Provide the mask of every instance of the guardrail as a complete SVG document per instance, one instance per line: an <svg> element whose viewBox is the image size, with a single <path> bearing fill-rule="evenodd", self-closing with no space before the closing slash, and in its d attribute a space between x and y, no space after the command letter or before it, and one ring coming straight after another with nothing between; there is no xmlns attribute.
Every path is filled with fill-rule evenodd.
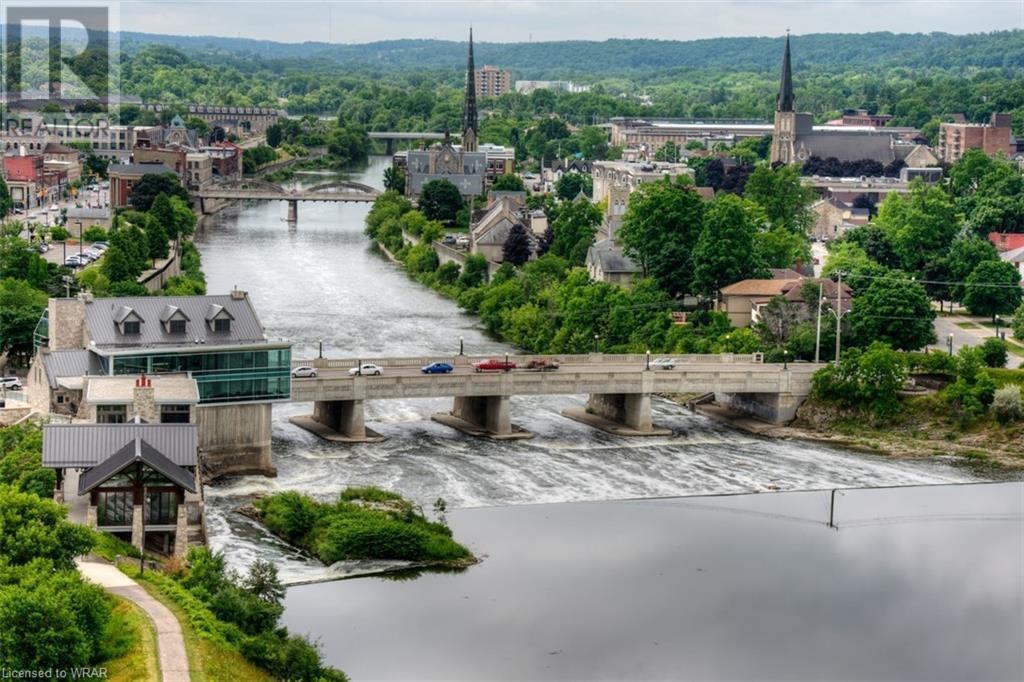
<svg viewBox="0 0 1024 682"><path fill-rule="evenodd" d="M648 356L644 354L614 354L593 353L589 354L554 354L550 355L504 354L477 355L389 357L381 358L367 357L302 359L294 357L291 362L292 367L309 366L321 369L346 369L367 363L375 364L381 367L418 367L437 362L447 362L455 366L466 366L491 358L506 359L520 366L537 359L550 360L560 364L575 364L592 363L621 364L644 363ZM763 353L743 354L722 353L714 354L650 355L651 361L663 357L675 359L677 365L696 364L736 364L763 363Z"/></svg>

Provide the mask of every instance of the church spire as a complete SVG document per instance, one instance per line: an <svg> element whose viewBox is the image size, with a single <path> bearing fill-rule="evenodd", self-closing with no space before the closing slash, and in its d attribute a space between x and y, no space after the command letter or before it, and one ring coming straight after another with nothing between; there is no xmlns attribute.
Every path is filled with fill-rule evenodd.
<svg viewBox="0 0 1024 682"><path fill-rule="evenodd" d="M785 112L789 112L793 111L794 101L792 82L790 44L789 32L787 30L782 69L782 73L779 93L777 101L776 111Z"/></svg>
<svg viewBox="0 0 1024 682"><path fill-rule="evenodd" d="M466 81L466 87L464 103L463 118L462 150L472 152L477 150L477 134L478 120L476 102L474 58L472 28L470 28Z"/></svg>

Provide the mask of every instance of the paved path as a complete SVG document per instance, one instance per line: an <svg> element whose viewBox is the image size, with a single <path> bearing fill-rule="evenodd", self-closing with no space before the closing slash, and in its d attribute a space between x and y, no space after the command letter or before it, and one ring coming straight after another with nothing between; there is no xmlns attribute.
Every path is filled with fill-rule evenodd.
<svg viewBox="0 0 1024 682"><path fill-rule="evenodd" d="M980 345L986 338L995 337L995 329L978 324L978 319L959 314L936 317L935 326L937 342L930 347L945 351L948 351L948 335L953 334L953 349L954 353L964 346L973 346ZM1022 358L1010 352L1008 356L1007 368L1019 368L1022 363ZM1000 331L1006 332L1007 342L1011 344L1018 345L1010 338L1012 331L1008 327L1001 327ZM975 325L966 328L959 326L959 324L970 324Z"/></svg>
<svg viewBox="0 0 1024 682"><path fill-rule="evenodd" d="M77 564L79 571L86 580L101 585L107 591L131 601L143 609L153 622L156 630L159 663L163 682L190 682L188 660L183 637L179 622L170 610L144 590L141 586L112 565L102 563L78 560Z"/></svg>

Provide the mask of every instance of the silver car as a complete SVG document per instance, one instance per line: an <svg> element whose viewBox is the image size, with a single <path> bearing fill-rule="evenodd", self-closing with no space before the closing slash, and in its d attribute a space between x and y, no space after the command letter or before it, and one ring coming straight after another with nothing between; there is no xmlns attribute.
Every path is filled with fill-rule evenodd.
<svg viewBox="0 0 1024 682"><path fill-rule="evenodd" d="M358 367L353 367L348 372L350 376L365 375L379 376L383 373L381 367L371 363L365 363Z"/></svg>
<svg viewBox="0 0 1024 682"><path fill-rule="evenodd" d="M18 377L2 377L0 380L0 384L4 389L18 391L22 389L22 383Z"/></svg>
<svg viewBox="0 0 1024 682"><path fill-rule="evenodd" d="M315 368L307 366L303 366L292 369L291 376L294 378L313 378L317 377L317 371Z"/></svg>
<svg viewBox="0 0 1024 682"><path fill-rule="evenodd" d="M675 368L676 364L676 360L673 358L659 358L650 362L650 367L653 369L671 370Z"/></svg>

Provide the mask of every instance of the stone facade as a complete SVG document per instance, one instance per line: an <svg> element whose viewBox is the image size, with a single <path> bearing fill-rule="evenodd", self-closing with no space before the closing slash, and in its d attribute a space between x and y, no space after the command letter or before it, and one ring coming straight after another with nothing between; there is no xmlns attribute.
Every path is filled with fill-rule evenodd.
<svg viewBox="0 0 1024 682"><path fill-rule="evenodd" d="M144 549L143 530L143 506L136 503L133 507L132 520L131 543L133 546L141 550ZM96 509L91 504L90 509Z"/></svg>
<svg viewBox="0 0 1024 682"><path fill-rule="evenodd" d="M52 350L75 350L87 347L88 341L85 329L85 307L86 297L92 297L89 293L75 298L50 298L48 304L48 321L49 326L48 337L48 347Z"/></svg>

